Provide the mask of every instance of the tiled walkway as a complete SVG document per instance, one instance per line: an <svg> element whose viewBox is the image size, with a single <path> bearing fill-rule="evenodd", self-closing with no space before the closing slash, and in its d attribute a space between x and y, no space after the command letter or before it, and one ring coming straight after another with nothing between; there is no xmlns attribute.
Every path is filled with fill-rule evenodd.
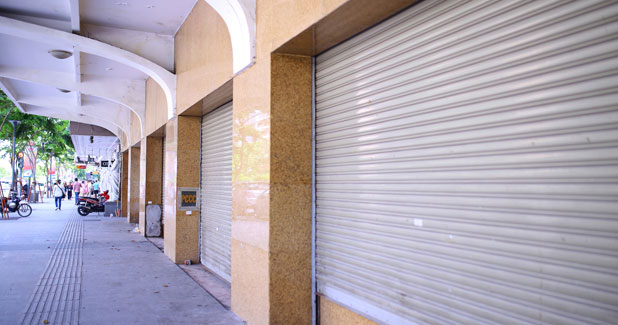
<svg viewBox="0 0 618 325"><path fill-rule="evenodd" d="M65 201L64 211L54 211L53 204L35 204L32 216L15 220L0 220L0 324L78 324L241 324L240 320L190 278L150 242L138 234L131 232L132 226L123 218L112 218L94 215L83 217L77 215L75 206Z"/></svg>
<svg viewBox="0 0 618 325"><path fill-rule="evenodd" d="M53 324L78 324L82 268L83 228L83 218L74 212L68 220L57 244L53 251L46 268L28 302L19 324L40 324L46 321Z"/></svg>

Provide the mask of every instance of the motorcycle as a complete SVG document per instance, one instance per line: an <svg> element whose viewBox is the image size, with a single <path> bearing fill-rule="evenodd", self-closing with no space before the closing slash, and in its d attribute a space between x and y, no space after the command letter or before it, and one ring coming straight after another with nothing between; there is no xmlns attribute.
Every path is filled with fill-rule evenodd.
<svg viewBox="0 0 618 325"><path fill-rule="evenodd" d="M11 192L10 197L2 197L2 206L7 208L9 212L16 212L22 217L26 217L30 216L32 212L32 208L29 204L25 202L21 202L22 200L15 192Z"/></svg>
<svg viewBox="0 0 618 325"><path fill-rule="evenodd" d="M105 212L105 202L110 198L107 191L104 192L97 195L100 197L79 197L79 205L77 209L78 213L82 216L86 216L93 212Z"/></svg>

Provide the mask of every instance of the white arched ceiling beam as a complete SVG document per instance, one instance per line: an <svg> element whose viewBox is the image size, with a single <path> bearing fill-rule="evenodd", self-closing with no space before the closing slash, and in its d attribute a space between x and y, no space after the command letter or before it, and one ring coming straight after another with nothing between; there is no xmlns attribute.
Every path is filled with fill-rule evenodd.
<svg viewBox="0 0 618 325"><path fill-rule="evenodd" d="M63 111L66 113L81 114L95 118L90 120L87 124L99 125L99 121L106 121L119 127L125 134L129 134L130 130L130 111L125 110L113 105L106 105L102 103L85 101L81 106L77 106L74 102L69 99L52 97L34 97L30 98L26 97L22 98L17 98L18 102L25 105L30 108L27 113L39 115L44 115L45 110Z"/></svg>
<svg viewBox="0 0 618 325"><path fill-rule="evenodd" d="M25 112L24 108L18 103L14 96L15 92L8 84L5 79L5 78L0 77L0 87L8 97L16 106L21 112Z"/></svg>
<svg viewBox="0 0 618 325"><path fill-rule="evenodd" d="M0 17L0 33L50 45L56 49L61 49L88 53L106 58L123 64L138 70L149 76L159 84L163 90L166 96L168 111L168 119L173 117L175 113L176 97L176 76L172 73L152 62L135 54L99 41L91 39L81 36L4 17Z"/></svg>
<svg viewBox="0 0 618 325"><path fill-rule="evenodd" d="M88 124L92 124L93 116L87 115L87 114L68 112L62 109L33 106L28 106L28 112L32 112L34 114L48 117L61 119ZM122 129L117 126L117 125L110 122L101 120L102 121L98 121L96 125L105 128L113 134L119 139L123 138L126 140L121 144L125 147L128 146L128 138Z"/></svg>
<svg viewBox="0 0 618 325"><path fill-rule="evenodd" d="M250 66L254 61L255 57L256 35L256 0L205 0L222 18L226 24L230 35L233 53L233 67L234 73L238 73Z"/></svg>
<svg viewBox="0 0 618 325"><path fill-rule="evenodd" d="M134 112L139 119L141 128L140 133L142 138L144 134L143 126L145 122L145 83L141 81L127 79L98 77L94 78L84 77L81 82L76 82L73 74L59 71L4 66L0 66L0 77L24 81L73 91L84 94L106 99L119 104ZM81 99L78 104L81 104Z"/></svg>
<svg viewBox="0 0 618 325"><path fill-rule="evenodd" d="M69 4L71 25L71 29L74 34L79 34L80 30L79 2L79 0L69 0ZM72 58L73 60L75 81L78 83L81 81L81 56L78 51L74 51ZM81 105L82 101L81 92L75 92L77 105Z"/></svg>

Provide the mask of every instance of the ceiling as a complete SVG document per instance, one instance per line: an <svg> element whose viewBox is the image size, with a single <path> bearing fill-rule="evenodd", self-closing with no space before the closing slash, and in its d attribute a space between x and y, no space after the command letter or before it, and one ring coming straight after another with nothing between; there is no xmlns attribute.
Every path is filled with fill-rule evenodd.
<svg viewBox="0 0 618 325"><path fill-rule="evenodd" d="M96 157L106 159L111 159L114 152L118 151L119 142L117 137L109 131L101 127L83 123L75 122L71 122L70 125L71 138L77 152L76 157L83 161L88 161L88 157Z"/></svg>
<svg viewBox="0 0 618 325"><path fill-rule="evenodd" d="M131 130L130 125L131 116L143 120L145 112L144 88L146 79L151 77L159 82L163 89L175 88L174 63L174 35L198 0L0 0L0 87L23 112L66 119L101 126L110 132L105 136L96 136L91 143L89 135L74 134L72 138L79 156L101 155L117 144L119 139L124 139L123 146L127 146ZM70 57L61 60L50 55L49 50L63 50L71 53Z"/></svg>

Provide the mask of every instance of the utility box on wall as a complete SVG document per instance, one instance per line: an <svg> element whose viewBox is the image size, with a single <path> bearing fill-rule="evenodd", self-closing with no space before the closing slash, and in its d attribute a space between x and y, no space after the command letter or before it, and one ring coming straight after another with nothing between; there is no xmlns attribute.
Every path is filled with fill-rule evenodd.
<svg viewBox="0 0 618 325"><path fill-rule="evenodd" d="M146 237L161 237L161 205L146 205Z"/></svg>
<svg viewBox="0 0 618 325"><path fill-rule="evenodd" d="M107 201L109 202L105 202L105 206L104 215L107 216L117 216L117 214L116 212L118 208L118 202L116 201L111 201L113 202Z"/></svg>

